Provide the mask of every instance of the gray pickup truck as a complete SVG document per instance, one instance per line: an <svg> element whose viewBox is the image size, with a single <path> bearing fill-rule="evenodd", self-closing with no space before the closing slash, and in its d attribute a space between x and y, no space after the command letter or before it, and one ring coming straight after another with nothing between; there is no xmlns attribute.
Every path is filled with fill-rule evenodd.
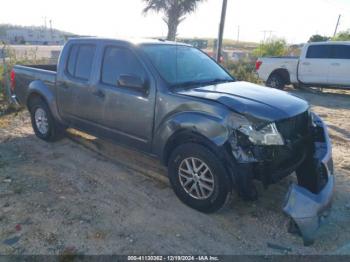
<svg viewBox="0 0 350 262"><path fill-rule="evenodd" d="M296 171L298 185L294 184L289 189L283 209L291 217L294 225L308 242L319 225L319 218L330 206L333 193L334 181L330 141L325 124L317 115L311 112L307 102L285 92L245 82L238 82L224 69L203 52L188 45L157 40L131 41L92 38L70 39L62 50L58 65L38 66L15 66L11 74L11 82L14 99L29 109L35 135L46 141L55 141L64 133L64 129L70 127L134 148L160 159L168 169L168 175L174 191L182 202L202 212L215 212L227 203L233 190L245 199L252 200L258 198L253 179L260 180L266 187Z"/></svg>

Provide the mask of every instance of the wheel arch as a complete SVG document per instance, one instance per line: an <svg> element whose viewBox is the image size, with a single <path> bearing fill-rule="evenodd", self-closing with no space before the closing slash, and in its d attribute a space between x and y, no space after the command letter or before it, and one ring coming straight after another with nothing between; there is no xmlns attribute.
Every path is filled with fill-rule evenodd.
<svg viewBox="0 0 350 262"><path fill-rule="evenodd" d="M290 78L290 74L288 70L285 68L278 68L271 72L271 73L268 78L268 80L271 76L276 75L280 76L283 80L284 80L285 84L290 84L291 82Z"/></svg>
<svg viewBox="0 0 350 262"><path fill-rule="evenodd" d="M38 98L42 99L47 105L52 113L53 117L61 123L63 123L63 122L59 114L57 105L55 97L55 95L51 89L43 82L40 80L35 80L29 84L26 101L26 105L29 110L30 108L30 104L33 99Z"/></svg>
<svg viewBox="0 0 350 262"><path fill-rule="evenodd" d="M159 126L154 133L154 138L156 138L153 142L153 149L156 155L158 155L164 165L167 165L167 162L172 150L178 145L187 142L195 141L209 147L210 149L219 148L225 144L229 137L229 132L223 122L224 120L204 112L182 112L170 116L164 121Z"/></svg>
<svg viewBox="0 0 350 262"><path fill-rule="evenodd" d="M179 130L178 130L173 134L169 138L167 142L164 147L162 154L162 163L167 166L171 153L179 146L183 144L190 143L194 143L199 144L207 148L211 151L217 155L221 156L220 158L224 157L220 155L224 154L222 153L223 147L219 145L218 145L207 137L199 133L192 130L186 129L181 129Z"/></svg>

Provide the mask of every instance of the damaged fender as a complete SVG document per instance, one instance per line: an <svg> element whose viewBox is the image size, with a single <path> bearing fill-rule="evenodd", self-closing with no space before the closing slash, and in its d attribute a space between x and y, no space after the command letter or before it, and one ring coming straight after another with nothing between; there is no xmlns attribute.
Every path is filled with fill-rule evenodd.
<svg viewBox="0 0 350 262"><path fill-rule="evenodd" d="M330 209L335 185L333 172L332 151L331 145L326 125L324 123L318 116L314 114L314 123L318 129L323 130L323 137L320 137L322 141L314 140L315 146L314 160L319 163L315 173L320 176L319 172L325 172L328 180L319 193L313 193L306 188L299 185L293 184L289 188L283 208L283 210L294 222L297 226L303 239L305 246L313 244L317 230L320 226L322 221L322 217L326 215L328 210Z"/></svg>

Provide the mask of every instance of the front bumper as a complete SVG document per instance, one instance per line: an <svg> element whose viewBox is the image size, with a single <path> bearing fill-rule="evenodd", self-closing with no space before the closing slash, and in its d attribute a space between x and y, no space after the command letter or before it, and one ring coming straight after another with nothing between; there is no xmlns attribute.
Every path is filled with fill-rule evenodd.
<svg viewBox="0 0 350 262"><path fill-rule="evenodd" d="M328 213L330 209L335 185L333 170L332 151L331 144L326 125L324 123L316 114L314 117L314 121L317 127L316 128L323 130L322 135L314 141L315 148L315 152L313 157L317 166L315 169L318 176L319 172L323 172L322 176L326 175L327 181L322 190L317 193L314 193L299 185L292 184L288 191L283 209L286 214L290 217L297 226L304 241L304 245L309 245L313 244L317 230L320 226L323 219Z"/></svg>

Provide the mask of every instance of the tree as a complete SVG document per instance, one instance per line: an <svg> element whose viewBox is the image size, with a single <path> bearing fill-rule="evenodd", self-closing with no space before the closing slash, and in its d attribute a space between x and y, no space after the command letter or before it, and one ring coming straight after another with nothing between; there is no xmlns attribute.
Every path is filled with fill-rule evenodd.
<svg viewBox="0 0 350 262"><path fill-rule="evenodd" d="M324 36L322 36L318 34L314 35L312 35L308 41L309 43L312 42L321 42L330 40L330 37Z"/></svg>
<svg viewBox="0 0 350 262"><path fill-rule="evenodd" d="M350 29L346 30L348 31L343 31L338 33L332 40L337 41L350 41Z"/></svg>
<svg viewBox="0 0 350 262"><path fill-rule="evenodd" d="M253 55L258 57L261 56L282 56L286 54L288 50L286 43L287 42L283 39L270 39L265 42L263 42L253 51Z"/></svg>
<svg viewBox="0 0 350 262"><path fill-rule="evenodd" d="M184 20L187 14L193 13L196 9L199 2L202 2L206 0L142 0L145 2L146 6L143 11L144 14L146 14L150 11L154 11L158 13L160 12L164 14L163 21L167 24L168 28L168 32L167 39L168 40L174 41L176 37L179 24Z"/></svg>

